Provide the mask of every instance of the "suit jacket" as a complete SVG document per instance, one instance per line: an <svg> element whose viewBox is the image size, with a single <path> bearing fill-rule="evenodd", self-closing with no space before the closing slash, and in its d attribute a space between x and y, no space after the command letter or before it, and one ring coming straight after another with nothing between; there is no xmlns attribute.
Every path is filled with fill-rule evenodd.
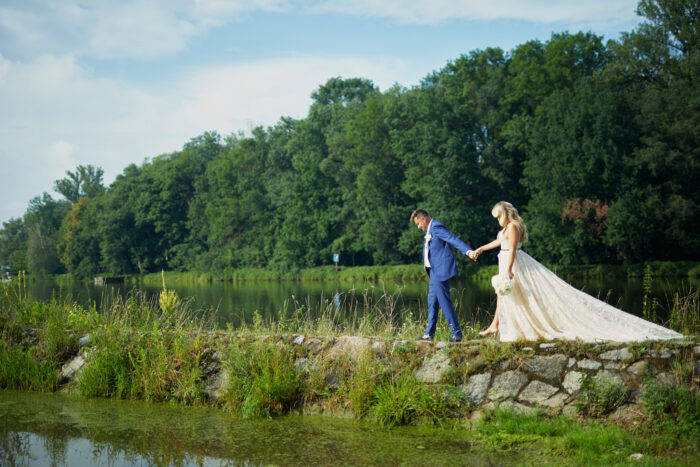
<svg viewBox="0 0 700 467"><path fill-rule="evenodd" d="M441 281L446 281L458 274L458 270L453 252L451 247L453 247L463 254L465 254L472 249L456 236L447 230L444 225L437 220L433 219L430 225L428 232L432 237L428 245L428 251L430 266L430 271L426 267L426 271L431 277Z"/></svg>

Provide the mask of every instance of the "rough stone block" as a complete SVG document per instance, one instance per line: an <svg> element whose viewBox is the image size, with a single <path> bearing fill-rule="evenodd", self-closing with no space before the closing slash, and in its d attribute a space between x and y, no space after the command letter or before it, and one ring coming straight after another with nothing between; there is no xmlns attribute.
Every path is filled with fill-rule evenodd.
<svg viewBox="0 0 700 467"><path fill-rule="evenodd" d="M204 390L207 395L209 399L217 400L221 398L228 385L229 375L227 371L220 371L211 377L207 379L204 388Z"/></svg>
<svg viewBox="0 0 700 467"><path fill-rule="evenodd" d="M618 373L607 370L601 370L596 374L595 379L596 383L603 384L624 385L624 381Z"/></svg>
<svg viewBox="0 0 700 467"><path fill-rule="evenodd" d="M299 335L293 340L293 344L298 345L299 345L303 344L305 337L304 335Z"/></svg>
<svg viewBox="0 0 700 467"><path fill-rule="evenodd" d="M531 403L531 404L540 403L548 399L558 392L558 388L540 381L531 381L520 394L518 399L521 401Z"/></svg>
<svg viewBox="0 0 700 467"><path fill-rule="evenodd" d="M661 349L652 353L652 356L656 358L661 358L666 359L679 354L679 351L676 349Z"/></svg>
<svg viewBox="0 0 700 467"><path fill-rule="evenodd" d="M633 358L633 354L629 350L628 348L622 348L620 349L612 350L605 352L600 355L600 358L604 360L621 361L629 360Z"/></svg>
<svg viewBox="0 0 700 467"><path fill-rule="evenodd" d="M445 373L449 370L450 364L450 358L446 355L442 353L438 353L432 357L425 359L420 369L416 371L415 377L421 382L426 383L437 383L441 381Z"/></svg>
<svg viewBox="0 0 700 467"><path fill-rule="evenodd" d="M79 370L85 365L86 361L82 355L78 355L63 365L59 373L59 377L58 378L60 383L64 383L72 379Z"/></svg>
<svg viewBox="0 0 700 467"><path fill-rule="evenodd" d="M323 347L323 343L320 339L316 338L309 338L305 340L305 345L308 349L310 353L315 354L316 354L321 351Z"/></svg>
<svg viewBox="0 0 700 467"><path fill-rule="evenodd" d="M642 360L634 363L628 367L627 367L626 371L635 375L640 376L647 372L648 367L648 363L647 362Z"/></svg>
<svg viewBox="0 0 700 467"><path fill-rule="evenodd" d="M346 355L355 360L367 352L370 346L370 340L367 338L356 336L339 336L336 340L333 346L328 353L329 357L336 358L342 355Z"/></svg>
<svg viewBox="0 0 700 467"><path fill-rule="evenodd" d="M499 408L508 409L512 410L514 412L527 415L534 415L538 409L531 407L527 406L511 400L507 400L502 402L499 406Z"/></svg>
<svg viewBox="0 0 700 467"><path fill-rule="evenodd" d="M474 375L469 378L466 390L466 396L469 403L476 406L481 404L486 396L489 384L491 380L491 373L484 373L482 374Z"/></svg>
<svg viewBox="0 0 700 467"><path fill-rule="evenodd" d="M526 370L535 377L552 382L558 381L569 360L565 355L557 354L558 355L546 356L536 356L525 365Z"/></svg>
<svg viewBox="0 0 700 467"><path fill-rule="evenodd" d="M565 404L569 396L563 391L560 391L548 399L540 403L542 405L547 407L558 408L562 408Z"/></svg>
<svg viewBox="0 0 700 467"><path fill-rule="evenodd" d="M527 383L528 379L526 374L517 370L511 370L496 376L488 393L489 400L501 400L515 397L523 386Z"/></svg>
<svg viewBox="0 0 700 467"><path fill-rule="evenodd" d="M602 365L600 362L586 359L587 360L582 360L577 363L578 368L589 370L598 370Z"/></svg>
<svg viewBox="0 0 700 467"><path fill-rule="evenodd" d="M580 372L575 371L571 371L567 373L562 384L563 388L570 394L572 394L580 390L582 385L583 379L584 374Z"/></svg>
<svg viewBox="0 0 700 467"><path fill-rule="evenodd" d="M604 364L604 368L610 370L620 370L623 368L623 364L619 362L605 362Z"/></svg>
<svg viewBox="0 0 700 467"><path fill-rule="evenodd" d="M569 358L567 366L567 368L572 368L576 363L576 359L574 358Z"/></svg>

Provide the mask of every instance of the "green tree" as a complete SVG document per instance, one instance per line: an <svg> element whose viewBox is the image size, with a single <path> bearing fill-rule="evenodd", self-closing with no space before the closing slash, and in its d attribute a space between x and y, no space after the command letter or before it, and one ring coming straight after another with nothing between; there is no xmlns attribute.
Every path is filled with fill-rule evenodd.
<svg viewBox="0 0 700 467"><path fill-rule="evenodd" d="M75 172L66 171L67 177L54 182L54 189L72 203L76 202L83 197L94 197L104 192L103 180L103 172L102 168L91 165L84 166L79 164Z"/></svg>
<svg viewBox="0 0 700 467"><path fill-rule="evenodd" d="M59 272L61 265L57 257L56 246L58 232L62 221L71 206L68 202L54 200L47 192L40 197L36 197L31 200L24 216L24 223L27 229L27 265L30 272L37 274L49 274Z"/></svg>
<svg viewBox="0 0 700 467"><path fill-rule="evenodd" d="M13 274L21 270L27 270L26 254L28 235L26 227L22 218L12 218L6 222L3 222L0 232L0 267L9 266Z"/></svg>
<svg viewBox="0 0 700 467"><path fill-rule="evenodd" d="M700 259L700 238L693 232L699 214L697 181L700 176L700 37L697 18L700 7L696 0L642 0L637 11L647 19L636 30L623 36L623 40L613 48L617 59L608 72L609 79L624 83L625 97L633 115L639 138L632 153L625 161L630 176L625 181L624 193L611 205L607 240L618 252L620 259L631 261L653 259Z"/></svg>

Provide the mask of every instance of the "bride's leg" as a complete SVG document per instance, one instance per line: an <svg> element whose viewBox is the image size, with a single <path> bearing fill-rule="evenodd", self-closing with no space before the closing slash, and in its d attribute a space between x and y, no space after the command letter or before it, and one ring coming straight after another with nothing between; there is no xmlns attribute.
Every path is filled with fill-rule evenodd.
<svg viewBox="0 0 700 467"><path fill-rule="evenodd" d="M497 307L492 322L489 327L485 330L478 333L482 336L488 336L486 335L496 334L498 331L499 318L499 314L498 305Z"/></svg>

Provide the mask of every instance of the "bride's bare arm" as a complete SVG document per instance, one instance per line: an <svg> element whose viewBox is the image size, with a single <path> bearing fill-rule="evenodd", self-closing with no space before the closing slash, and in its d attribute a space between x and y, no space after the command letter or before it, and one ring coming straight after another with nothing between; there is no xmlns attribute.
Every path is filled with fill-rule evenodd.
<svg viewBox="0 0 700 467"><path fill-rule="evenodd" d="M500 246L500 241L497 239L493 241L476 249L474 253L478 256L484 251L490 250Z"/></svg>
<svg viewBox="0 0 700 467"><path fill-rule="evenodd" d="M504 235L505 235L506 243L511 253L508 257L506 270L510 279L513 277L512 269L520 237L520 233L518 229L515 224L509 223L506 227Z"/></svg>

